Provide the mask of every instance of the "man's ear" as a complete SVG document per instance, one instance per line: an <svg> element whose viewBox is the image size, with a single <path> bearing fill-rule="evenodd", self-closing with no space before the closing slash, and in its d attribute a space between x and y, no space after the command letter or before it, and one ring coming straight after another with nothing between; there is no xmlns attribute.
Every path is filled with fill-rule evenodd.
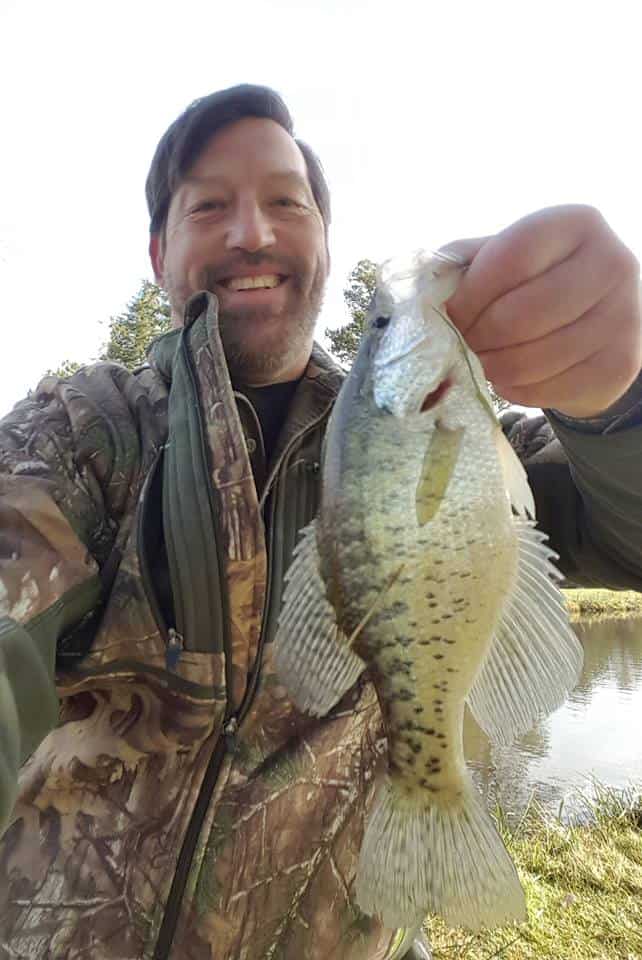
<svg viewBox="0 0 642 960"><path fill-rule="evenodd" d="M164 254L163 245L160 232L150 234L149 250L149 254L154 273L155 281L158 285L163 286L164 266Z"/></svg>

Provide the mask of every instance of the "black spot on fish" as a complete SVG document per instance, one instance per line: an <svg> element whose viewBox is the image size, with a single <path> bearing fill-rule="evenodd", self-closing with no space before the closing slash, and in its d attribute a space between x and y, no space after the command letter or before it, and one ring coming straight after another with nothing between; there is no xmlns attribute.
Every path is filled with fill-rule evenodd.
<svg viewBox="0 0 642 960"><path fill-rule="evenodd" d="M410 674L410 666L412 665L412 661L409 664L397 657L391 661L388 667L388 672L392 674L397 673L402 673L406 675Z"/></svg>
<svg viewBox="0 0 642 960"><path fill-rule="evenodd" d="M397 692L397 699L404 701L408 701L414 699L414 695L412 691L405 688L400 688Z"/></svg>
<svg viewBox="0 0 642 960"><path fill-rule="evenodd" d="M442 705L443 701L440 699L435 699L434 702L435 705Z"/></svg>
<svg viewBox="0 0 642 960"><path fill-rule="evenodd" d="M400 645L404 648L406 648L412 644L414 638L404 635L400 635L395 638L396 643Z"/></svg>
<svg viewBox="0 0 642 960"><path fill-rule="evenodd" d="M439 604L435 601L431 601L428 603L428 607L432 609L436 608L438 605Z"/></svg>
<svg viewBox="0 0 642 960"><path fill-rule="evenodd" d="M433 654L433 658L437 660L440 660L444 658L444 655L439 653L434 655Z"/></svg>
<svg viewBox="0 0 642 960"><path fill-rule="evenodd" d="M446 668L448 673L455 673L457 672L456 668L450 667L448 667Z"/></svg>
<svg viewBox="0 0 642 960"><path fill-rule="evenodd" d="M446 749L448 748L448 744L444 742L440 745L441 747L441 749Z"/></svg>
<svg viewBox="0 0 642 960"><path fill-rule="evenodd" d="M422 705L418 705L413 708L413 712L416 714L420 714L424 712L424 708Z"/></svg>
<svg viewBox="0 0 642 960"><path fill-rule="evenodd" d="M419 754L421 751L421 746L418 742L414 741L414 742L409 743L410 747L414 754Z"/></svg>
<svg viewBox="0 0 642 960"><path fill-rule="evenodd" d="M445 734L441 733L437 733L436 735L436 739L443 740L445 739Z"/></svg>
<svg viewBox="0 0 642 960"><path fill-rule="evenodd" d="M379 613L377 620L382 621L389 621L393 620L407 612L409 606L404 602L400 601L396 601L388 607L387 607Z"/></svg>

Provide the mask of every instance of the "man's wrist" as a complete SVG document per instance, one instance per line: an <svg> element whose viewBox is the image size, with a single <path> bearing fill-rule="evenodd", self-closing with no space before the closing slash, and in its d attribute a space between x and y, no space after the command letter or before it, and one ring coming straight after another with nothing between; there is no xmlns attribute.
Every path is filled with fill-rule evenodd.
<svg viewBox="0 0 642 960"><path fill-rule="evenodd" d="M555 409L544 411L568 426L581 432L601 434L609 433L630 427L642 424L642 370L637 377L621 397L602 413L596 416L587 418L575 418Z"/></svg>

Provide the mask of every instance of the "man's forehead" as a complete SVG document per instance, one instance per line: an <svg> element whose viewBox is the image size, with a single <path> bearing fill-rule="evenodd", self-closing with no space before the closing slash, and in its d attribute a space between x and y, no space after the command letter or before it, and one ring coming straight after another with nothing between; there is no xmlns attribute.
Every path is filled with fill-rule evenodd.
<svg viewBox="0 0 642 960"><path fill-rule="evenodd" d="M307 182L307 167L302 152L293 137L282 127L273 120L263 118L247 117L227 125L213 134L205 144L187 175L199 177L210 176L226 172L231 166L234 170L240 162L270 175L300 174Z"/></svg>
<svg viewBox="0 0 642 960"><path fill-rule="evenodd" d="M267 181L290 183L297 186L309 187L307 177L298 170L293 168L268 168L262 172L262 177ZM210 172L206 170L201 173L191 172L183 177L182 182L187 185L204 186L229 185L230 177L222 172Z"/></svg>

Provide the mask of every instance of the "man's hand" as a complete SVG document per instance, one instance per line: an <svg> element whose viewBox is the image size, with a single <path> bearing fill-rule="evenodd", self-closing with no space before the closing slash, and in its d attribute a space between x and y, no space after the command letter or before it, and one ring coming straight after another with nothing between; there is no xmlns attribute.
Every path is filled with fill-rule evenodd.
<svg viewBox="0 0 642 960"><path fill-rule="evenodd" d="M639 263L594 208L574 205L549 208L525 217L493 237L458 241L443 248L472 261L455 294L447 303L448 312L473 350L479 355L487 376L502 396L514 403L556 409L569 416L580 418L599 416L625 393L642 367L642 332L639 275Z"/></svg>

